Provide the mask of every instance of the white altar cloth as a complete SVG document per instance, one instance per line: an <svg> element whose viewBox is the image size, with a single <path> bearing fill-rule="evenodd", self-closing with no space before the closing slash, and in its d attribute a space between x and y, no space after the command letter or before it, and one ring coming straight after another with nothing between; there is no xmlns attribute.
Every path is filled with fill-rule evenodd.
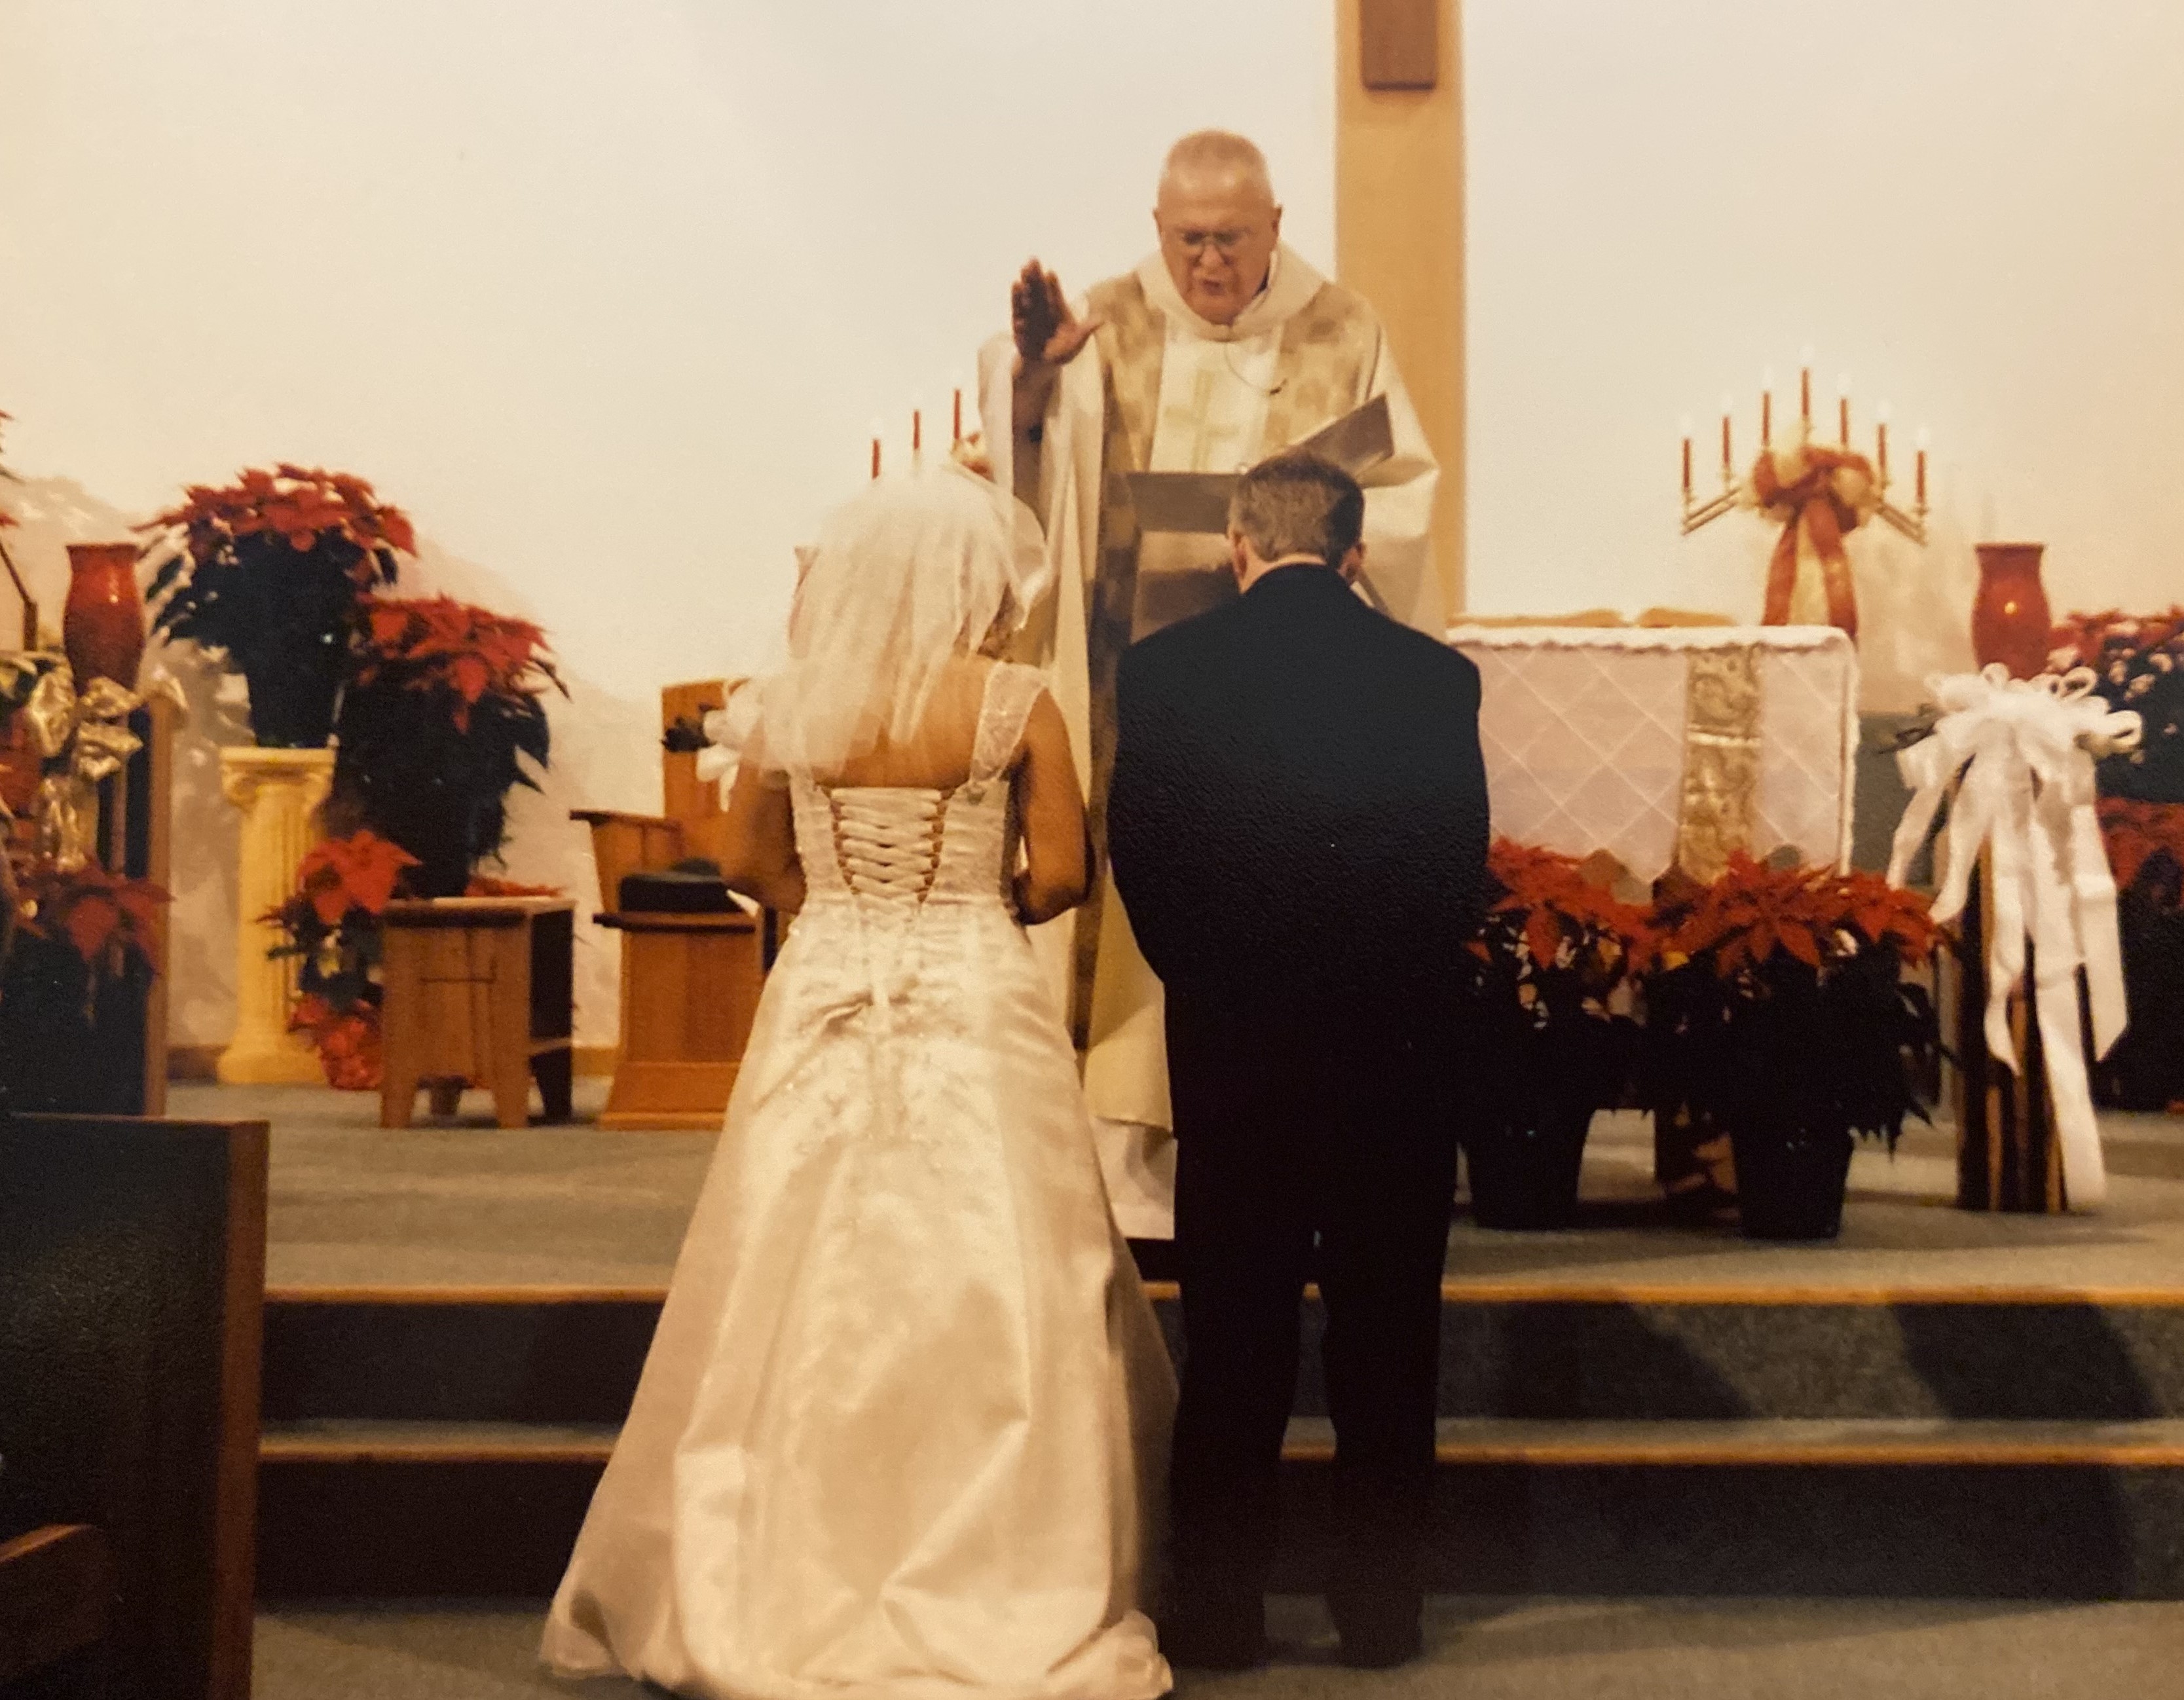
<svg viewBox="0 0 2184 1700"><path fill-rule="evenodd" d="M1843 632L1825 626L1675 628L1455 626L1448 639L1481 669L1480 730L1495 833L1580 856L1606 849L1640 880L1653 880L1674 861L1681 825L1693 655L1709 651L1749 651L1758 682L1756 781L1747 850L1763 858L1784 844L1795 847L1807 863L1849 865L1858 728L1856 649Z"/></svg>

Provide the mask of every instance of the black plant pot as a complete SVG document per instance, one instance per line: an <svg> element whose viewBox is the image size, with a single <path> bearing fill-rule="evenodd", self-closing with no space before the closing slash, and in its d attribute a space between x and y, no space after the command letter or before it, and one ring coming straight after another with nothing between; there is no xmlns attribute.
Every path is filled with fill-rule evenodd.
<svg viewBox="0 0 2184 1700"><path fill-rule="evenodd" d="M100 974L94 992L92 971L69 943L19 932L8 950L4 976L0 976L0 1077L9 1107L20 1112L135 1116L145 1112L145 1015L153 976L149 966L131 956L120 975Z"/></svg>
<svg viewBox="0 0 2184 1700"><path fill-rule="evenodd" d="M2096 1100L2105 1106L2136 1111L2161 1111L2184 1101L2184 909L2159 905L2147 892L2135 888L2121 893L2119 906L2129 1025L2106 1058L2092 1069Z"/></svg>
<svg viewBox="0 0 2184 1700"><path fill-rule="evenodd" d="M1593 1113L1589 1110L1540 1115L1536 1126L1490 1125L1463 1134L1462 1142L1473 1220L1480 1227L1513 1231L1568 1228L1574 1221L1583 1151Z"/></svg>
<svg viewBox="0 0 2184 1700"><path fill-rule="evenodd" d="M1731 1139L1741 1230L1746 1237L1769 1240L1824 1240L1839 1235L1853 1141L1850 1133L1782 1136L1732 1129Z"/></svg>
<svg viewBox="0 0 2184 1700"><path fill-rule="evenodd" d="M322 749L330 742L335 726L337 707L348 662L345 639L331 636L307 634L287 644L270 644L242 662L249 700L249 714L254 741L260 748Z"/></svg>

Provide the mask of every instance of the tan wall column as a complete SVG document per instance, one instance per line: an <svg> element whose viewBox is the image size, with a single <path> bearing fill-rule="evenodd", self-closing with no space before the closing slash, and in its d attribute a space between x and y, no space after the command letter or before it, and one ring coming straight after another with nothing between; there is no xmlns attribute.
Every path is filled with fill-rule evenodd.
<svg viewBox="0 0 2184 1700"><path fill-rule="evenodd" d="M313 1047L306 1036L287 1031L295 992L298 967L292 959L271 957L268 952L281 939L279 929L257 918L282 904L293 891L299 863L321 836L315 812L329 793L335 759L332 748L298 750L238 746L220 750L222 793L243 813L239 846L237 957L237 1019L234 1035L217 1063L217 1079L227 1084L302 1084L324 1079Z"/></svg>
<svg viewBox="0 0 2184 1700"><path fill-rule="evenodd" d="M1390 11L1416 13L1421 3L1436 12L1437 73L1430 89L1368 89L1361 55L1361 15L1387 0L1336 0L1336 256L1339 280L1360 292L1379 311L1440 469L1433 533L1434 554L1451 615L1464 606L1464 374L1463 170L1459 0L1396 0Z"/></svg>

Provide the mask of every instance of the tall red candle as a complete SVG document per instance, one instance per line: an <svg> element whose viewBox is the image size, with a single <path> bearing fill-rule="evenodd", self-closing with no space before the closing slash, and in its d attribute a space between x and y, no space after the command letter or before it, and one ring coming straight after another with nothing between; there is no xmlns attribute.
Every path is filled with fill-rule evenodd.
<svg viewBox="0 0 2184 1700"><path fill-rule="evenodd" d="M1850 404L1847 396L1839 399L1839 432L1841 447L1847 450L1850 445Z"/></svg>
<svg viewBox="0 0 2184 1700"><path fill-rule="evenodd" d="M871 477L876 480L881 476L881 440L876 436L871 442Z"/></svg>
<svg viewBox="0 0 2184 1700"><path fill-rule="evenodd" d="M1887 423L1884 418L1876 424L1877 465L1880 479L1883 485L1886 483L1888 467L1887 448Z"/></svg>
<svg viewBox="0 0 2184 1700"><path fill-rule="evenodd" d="M962 391L958 387L953 391L952 409L952 442L960 444L962 440Z"/></svg>
<svg viewBox="0 0 2184 1700"><path fill-rule="evenodd" d="M1681 440L1681 478L1683 493L1688 499L1692 488L1692 459L1691 438L1687 433Z"/></svg>
<svg viewBox="0 0 2184 1700"><path fill-rule="evenodd" d="M1763 389L1760 433L1762 449L1771 447L1771 389Z"/></svg>
<svg viewBox="0 0 2184 1700"><path fill-rule="evenodd" d="M1808 426L1811 421L1811 387L1809 367L1801 369L1800 385L1801 421Z"/></svg>
<svg viewBox="0 0 2184 1700"><path fill-rule="evenodd" d="M1721 422L1721 465L1725 481L1731 474L1733 460L1731 442L1731 421L1730 413L1724 410Z"/></svg>

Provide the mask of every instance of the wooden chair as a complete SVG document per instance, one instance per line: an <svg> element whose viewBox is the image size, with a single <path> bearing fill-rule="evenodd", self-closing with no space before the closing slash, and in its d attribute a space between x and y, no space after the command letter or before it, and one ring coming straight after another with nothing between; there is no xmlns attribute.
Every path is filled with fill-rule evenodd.
<svg viewBox="0 0 2184 1700"><path fill-rule="evenodd" d="M148 1700L246 1700L250 1692L267 1146L265 1123L215 1123L25 1115L0 1120L0 1693L147 1696Z"/></svg>
<svg viewBox="0 0 2184 1700"><path fill-rule="evenodd" d="M591 827L600 896L599 923L621 934L621 1031L614 1080L599 1123L604 1128L712 1129L719 1126L747 1041L764 973L772 917L753 917L735 906L718 880L662 881L678 864L710 863L717 874L724 819L716 787L696 776L697 752L671 748L663 750L663 815L646 816L603 811L573 811ZM725 702L730 684L718 680L666 687L662 692L662 734L696 723Z"/></svg>

